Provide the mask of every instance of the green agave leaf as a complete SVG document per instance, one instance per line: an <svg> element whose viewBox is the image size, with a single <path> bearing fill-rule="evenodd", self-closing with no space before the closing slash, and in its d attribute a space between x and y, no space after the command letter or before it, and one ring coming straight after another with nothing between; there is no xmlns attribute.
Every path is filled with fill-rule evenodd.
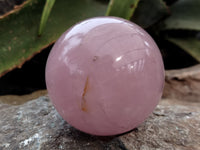
<svg viewBox="0 0 200 150"><path fill-rule="evenodd" d="M41 16L45 2L45 0L28 0L27 5L18 12L10 15L0 20L0 76L13 69L13 68L20 67L24 62L32 57L37 53L38 53L44 48L56 41L61 34L67 29L74 24L81 20L92 17L96 16L100 16L104 15L106 11L107 5L106 3L99 0L60 0L56 1L51 13L47 22L47 26L46 26L42 36L38 37L37 35Z"/></svg>
<svg viewBox="0 0 200 150"><path fill-rule="evenodd" d="M168 38L167 40L173 43L178 46L184 50L189 54L195 58L196 60L200 62L200 40L196 38Z"/></svg>
<svg viewBox="0 0 200 150"><path fill-rule="evenodd" d="M159 21L164 17L170 13L169 9L165 3L164 4L163 0L140 0L140 1L136 10L131 20L144 28L146 28L154 24Z"/></svg>
<svg viewBox="0 0 200 150"><path fill-rule="evenodd" d="M46 1L42 15L41 19L40 24L38 35L41 35L47 22L49 16L52 8L55 2L55 0L46 0Z"/></svg>
<svg viewBox="0 0 200 150"><path fill-rule="evenodd" d="M181 29L196 30L200 30L200 0L178 0L173 6L172 4L171 11L171 16L165 20L165 29Z"/></svg>
<svg viewBox="0 0 200 150"><path fill-rule="evenodd" d="M131 20L130 19L132 16L134 12L137 7L137 5L139 1L140 0L110 0L110 1L106 14L108 16L115 16L127 19L127 20Z"/></svg>

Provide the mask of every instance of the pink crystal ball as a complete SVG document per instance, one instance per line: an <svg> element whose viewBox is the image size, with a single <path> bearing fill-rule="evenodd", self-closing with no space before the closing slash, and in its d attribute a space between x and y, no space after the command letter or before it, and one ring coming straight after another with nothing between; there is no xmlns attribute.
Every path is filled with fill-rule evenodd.
<svg viewBox="0 0 200 150"><path fill-rule="evenodd" d="M136 127L144 121L153 111L162 95L164 80L164 70L162 58L159 50L156 44L149 34L136 24L120 18L110 17L97 17L80 22L62 34L53 47L48 59L46 69L46 82L49 95L51 100L59 114L70 124L77 129L90 134L103 136L120 134L130 130Z"/></svg>

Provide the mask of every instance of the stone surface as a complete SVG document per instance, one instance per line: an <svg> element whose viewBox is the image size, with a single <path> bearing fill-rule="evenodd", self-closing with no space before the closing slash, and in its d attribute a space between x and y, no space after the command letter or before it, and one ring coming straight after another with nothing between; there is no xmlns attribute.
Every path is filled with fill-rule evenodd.
<svg viewBox="0 0 200 150"><path fill-rule="evenodd" d="M200 65L197 65L195 66L183 69L166 71L166 73L165 86L163 94L163 98L177 99L178 100L189 102L200 102Z"/></svg>
<svg viewBox="0 0 200 150"><path fill-rule="evenodd" d="M160 52L156 44L149 34L136 24L120 18L112 17L98 17L83 21L77 24L64 33L57 41L53 47L48 58L46 69L46 82L49 95L55 107L61 116L74 127L84 132L96 135L112 135L124 133L136 127L146 119L156 106L162 94L164 81L164 68Z"/></svg>
<svg viewBox="0 0 200 150"><path fill-rule="evenodd" d="M200 150L200 111L199 107L187 105L188 106L180 105L166 105L161 103L156 108L153 113L143 124L131 131L122 135L107 137L100 137L88 135L77 130L72 127L63 120L56 111L47 97L40 97L40 98L33 100L22 105L15 106L4 104L0 104L0 150L49 150L47 149L56 150L63 150L61 149L70 150Z"/></svg>
<svg viewBox="0 0 200 150"><path fill-rule="evenodd" d="M152 116L135 131L132 132L121 137L120 138L124 144L127 149L132 149L136 150L140 149L145 150L154 150L152 149L161 150L200 150L200 112L199 107L177 106L179 105L171 106L164 106L158 105Z"/></svg>

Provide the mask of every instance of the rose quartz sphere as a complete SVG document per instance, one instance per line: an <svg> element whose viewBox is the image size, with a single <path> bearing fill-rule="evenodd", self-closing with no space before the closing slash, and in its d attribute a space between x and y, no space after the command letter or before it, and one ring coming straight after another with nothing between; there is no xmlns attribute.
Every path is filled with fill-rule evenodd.
<svg viewBox="0 0 200 150"><path fill-rule="evenodd" d="M144 121L152 112L156 106L162 94L164 79L164 70L162 58L159 50L156 44L146 31L137 25L133 23L123 19L112 17L97 17L80 22L62 34L53 47L48 59L46 69L46 82L49 95L51 100L59 114L70 124L77 129L90 134L103 136L108 135L113 135L123 133L136 127Z"/></svg>

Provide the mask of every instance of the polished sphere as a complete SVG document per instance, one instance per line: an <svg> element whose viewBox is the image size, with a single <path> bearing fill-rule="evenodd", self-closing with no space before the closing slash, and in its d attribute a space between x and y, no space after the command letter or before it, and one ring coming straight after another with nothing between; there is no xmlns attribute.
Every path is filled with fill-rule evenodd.
<svg viewBox="0 0 200 150"><path fill-rule="evenodd" d="M162 94L164 79L164 70L162 58L159 50L156 44L146 31L137 25L124 19L112 17L97 17L80 22L62 34L53 47L48 59L46 69L46 82L49 95L51 100L59 114L70 124L77 129L90 134L103 136L108 135L113 135L123 133L136 127L144 121L152 112L156 106Z"/></svg>

